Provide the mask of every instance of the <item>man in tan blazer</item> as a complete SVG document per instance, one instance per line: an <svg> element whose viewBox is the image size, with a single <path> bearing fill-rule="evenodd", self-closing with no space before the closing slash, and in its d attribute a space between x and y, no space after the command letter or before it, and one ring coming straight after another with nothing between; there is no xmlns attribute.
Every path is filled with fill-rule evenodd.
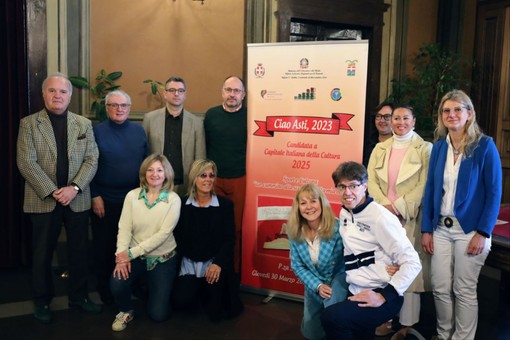
<svg viewBox="0 0 510 340"><path fill-rule="evenodd" d="M169 160L175 173L174 185L174 191L181 196L185 196L188 185L188 173L194 160L206 158L205 137L202 119L184 109L183 105L186 98L186 84L183 78L177 77L170 77L166 82L164 96L166 103L165 107L144 114L143 127L147 135L151 153L163 153Z"/></svg>
<svg viewBox="0 0 510 340"><path fill-rule="evenodd" d="M17 144L17 165L25 181L24 211L29 214L33 228L32 285L36 319L44 323L51 323L52 317L49 306L54 294L51 264L54 249L63 223L66 229L69 264L69 307L77 307L87 312L96 313L101 312L101 306L93 303L88 299L87 292L88 263L87 254L89 215L91 204L89 185L97 170L98 152L90 120L68 111L72 90L70 81L62 74L54 74L45 79L42 86L45 109L21 119Z"/></svg>

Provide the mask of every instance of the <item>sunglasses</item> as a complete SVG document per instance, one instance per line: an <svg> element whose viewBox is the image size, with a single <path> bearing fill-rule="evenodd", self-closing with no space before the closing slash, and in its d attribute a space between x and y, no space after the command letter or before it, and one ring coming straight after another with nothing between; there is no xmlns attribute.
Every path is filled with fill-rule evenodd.
<svg viewBox="0 0 510 340"><path fill-rule="evenodd" d="M208 173L210 174L204 173L203 173L199 175L200 178L205 179L208 177L211 179L213 179L217 176L213 173Z"/></svg>

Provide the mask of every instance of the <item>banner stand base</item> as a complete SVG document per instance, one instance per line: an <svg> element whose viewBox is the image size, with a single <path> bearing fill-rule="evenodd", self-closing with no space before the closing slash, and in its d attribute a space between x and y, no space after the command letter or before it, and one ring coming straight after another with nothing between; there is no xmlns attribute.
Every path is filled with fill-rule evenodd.
<svg viewBox="0 0 510 340"><path fill-rule="evenodd" d="M270 302L274 296L272 295L270 295L268 296L261 301L261 303L266 304Z"/></svg>
<svg viewBox="0 0 510 340"><path fill-rule="evenodd" d="M245 292L261 295L264 295L265 297L261 302L262 304L266 304L270 302L274 298L281 298L297 302L304 302L304 296L300 295L283 292L261 288L254 287L241 284L240 287L240 291Z"/></svg>

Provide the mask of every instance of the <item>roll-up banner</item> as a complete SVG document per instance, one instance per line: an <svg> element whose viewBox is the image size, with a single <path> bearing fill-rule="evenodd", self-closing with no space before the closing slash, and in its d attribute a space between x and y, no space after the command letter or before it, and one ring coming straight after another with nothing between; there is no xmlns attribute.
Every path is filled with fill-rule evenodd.
<svg viewBox="0 0 510 340"><path fill-rule="evenodd" d="M286 233L286 223L296 190L305 183L314 183L324 191L337 215L340 208L339 198L330 175L341 162L349 160L362 161L368 53L368 40L342 41L259 44L248 44L247 75L248 134L247 157L247 184L242 236L242 264L241 277L243 285L269 292L273 296L278 295L299 298L303 295L304 286L294 274L290 266L289 243Z"/></svg>
<svg viewBox="0 0 510 340"><path fill-rule="evenodd" d="M368 40L350 41L304 42L296 43L248 44L247 78L248 128L246 201L243 220L241 281L243 286L267 292L272 296L280 296L300 299L304 291L303 283L294 275L290 264L289 245L285 227L296 190L305 183L314 183L324 191L337 215L340 209L339 198L330 175L341 162L349 160L361 162L362 158L368 57Z"/></svg>

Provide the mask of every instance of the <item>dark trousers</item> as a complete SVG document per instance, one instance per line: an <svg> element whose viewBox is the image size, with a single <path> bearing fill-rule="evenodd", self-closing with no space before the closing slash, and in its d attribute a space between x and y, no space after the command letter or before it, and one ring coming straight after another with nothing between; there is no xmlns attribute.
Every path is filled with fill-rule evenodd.
<svg viewBox="0 0 510 340"><path fill-rule="evenodd" d="M347 300L327 307L323 312L321 318L321 322L327 335L327 339L358 340L373 340L375 336L375 328L381 324L393 318L400 310L403 303L403 296L396 296L379 307L358 307L359 302L355 302Z"/></svg>
<svg viewBox="0 0 510 340"><path fill-rule="evenodd" d="M131 261L131 271L128 280L111 277L110 286L116 304L120 312L126 312L134 310L134 303L131 298L132 294L132 286L135 281L143 276L146 276L148 287L147 311L150 318L154 321L160 322L166 320L169 316L171 311L170 296L177 272L177 257L175 256L162 263L158 263L153 269L148 271L146 261L138 258Z"/></svg>
<svg viewBox="0 0 510 340"><path fill-rule="evenodd" d="M65 207L57 203L56 208L50 213L45 213L29 214L33 226L32 239L33 248L32 271L32 286L34 303L38 306L49 304L54 296L54 291L53 278L51 264L54 250L55 250L62 225L64 225L66 232L68 259L69 271L68 294L70 301L80 301L87 296L87 278L88 272L87 251L89 216L89 210L82 212L73 212L69 206Z"/></svg>
<svg viewBox="0 0 510 340"><path fill-rule="evenodd" d="M223 313L222 298L222 294L225 284L225 280L224 275L220 275L219 281L213 284L207 283L205 278L199 278L193 275L185 275L177 277L174 287L174 291L172 295L172 299L176 308L183 309L191 309L198 306L199 302L202 302L209 317L213 319L219 318L221 319Z"/></svg>
<svg viewBox="0 0 510 340"><path fill-rule="evenodd" d="M101 219L91 211L91 222L93 238L94 254L94 268L97 281L97 290L101 295L110 293L110 281L115 265L115 255L119 221L122 210L123 203L114 203L104 202L105 212L105 216Z"/></svg>
<svg viewBox="0 0 510 340"><path fill-rule="evenodd" d="M222 270L219 281L213 284L208 284L205 278L199 278L194 275L185 275L177 277L172 295L172 300L176 308L189 310L195 308L201 302L210 320L215 322L219 321L224 317L228 319L235 317L243 311L244 307L239 297L238 293L239 283L234 273L231 271Z"/></svg>

